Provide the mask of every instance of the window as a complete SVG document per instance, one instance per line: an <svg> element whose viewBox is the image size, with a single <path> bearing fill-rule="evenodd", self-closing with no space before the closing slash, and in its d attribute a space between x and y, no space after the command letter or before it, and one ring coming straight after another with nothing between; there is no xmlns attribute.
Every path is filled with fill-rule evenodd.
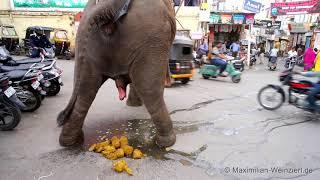
<svg viewBox="0 0 320 180"><path fill-rule="evenodd" d="M57 32L56 33L56 37L60 39L67 39L67 33L64 31L59 31Z"/></svg>
<svg viewBox="0 0 320 180"><path fill-rule="evenodd" d="M3 27L2 32L3 35L8 36L16 36L17 35L15 29L11 27Z"/></svg>
<svg viewBox="0 0 320 180"><path fill-rule="evenodd" d="M199 6L200 4L200 0L185 0L184 2L186 3L183 5L188 6Z"/></svg>
<svg viewBox="0 0 320 180"><path fill-rule="evenodd" d="M183 54L186 55L191 54L191 48L189 47L183 47Z"/></svg>
<svg viewBox="0 0 320 180"><path fill-rule="evenodd" d="M174 6L180 6L180 4L181 0L174 0Z"/></svg>

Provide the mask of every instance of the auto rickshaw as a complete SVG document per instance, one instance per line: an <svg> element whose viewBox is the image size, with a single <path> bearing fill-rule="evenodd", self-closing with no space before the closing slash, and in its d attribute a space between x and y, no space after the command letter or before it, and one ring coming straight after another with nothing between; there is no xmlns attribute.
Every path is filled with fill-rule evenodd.
<svg viewBox="0 0 320 180"><path fill-rule="evenodd" d="M54 32L54 28L49 27L35 26L31 26L33 27L28 27L26 30L26 32L25 39L23 39L24 43L24 49L27 56L31 56L32 55L32 51L31 46L29 40L30 36L34 31L38 31L39 33L39 31L46 35L46 37L50 40L51 33ZM55 55L53 51L52 54L52 58L56 56ZM51 51L50 52L51 54Z"/></svg>
<svg viewBox="0 0 320 180"><path fill-rule="evenodd" d="M173 42L170 52L169 66L170 72L170 78L174 80L175 81L179 81L184 84L187 84L189 81L193 76L194 63L193 62L193 42L188 36L188 31L183 32L179 31L178 31Z"/></svg>
<svg viewBox="0 0 320 180"><path fill-rule="evenodd" d="M70 40L67 35L67 31L63 29L55 29L54 31L53 42L56 48L55 51L56 55L58 58L65 57L65 59L70 60L71 58L70 44Z"/></svg>
<svg viewBox="0 0 320 180"><path fill-rule="evenodd" d="M5 47L11 54L18 55L20 54L19 38L15 30L14 26L10 25L8 25L0 24L0 46L5 46Z"/></svg>

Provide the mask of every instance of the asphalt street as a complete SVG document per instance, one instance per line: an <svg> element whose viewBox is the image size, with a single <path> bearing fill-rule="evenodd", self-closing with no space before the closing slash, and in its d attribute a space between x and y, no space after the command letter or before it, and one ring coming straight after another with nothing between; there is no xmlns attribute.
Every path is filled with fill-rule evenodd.
<svg viewBox="0 0 320 180"><path fill-rule="evenodd" d="M265 65L258 65L252 69L246 69L243 73L241 82L237 84L232 83L230 78L221 78L205 80L198 73L188 85L176 84L172 87L165 90L165 100L171 115L177 135L177 141L174 146L165 150L158 150L153 143L154 127L145 108L141 107L135 108L126 106L125 101L119 101L114 81L107 81L100 90L89 112L84 125L85 137L85 149L66 149L59 146L58 139L61 128L57 127L56 122L57 114L66 106L72 93L74 61L58 60L58 65L64 70L63 79L65 85L57 96L46 98L39 109L32 113L24 113L20 125L12 132L0 132L0 168L1 180L69 180L152 179L247 179L320 179L320 126L319 117L296 108L287 104L278 110L274 111L267 111L262 109L257 102L257 94L260 88L268 84L280 84L278 77L281 70L273 72L266 70ZM106 159L99 155L86 150L88 146L104 135L110 136L128 134L130 142L143 149L148 156L141 160L133 160L127 159L129 165L133 170L135 176L129 177L126 173L118 174L111 169L112 161ZM280 62L279 68L283 67Z"/></svg>

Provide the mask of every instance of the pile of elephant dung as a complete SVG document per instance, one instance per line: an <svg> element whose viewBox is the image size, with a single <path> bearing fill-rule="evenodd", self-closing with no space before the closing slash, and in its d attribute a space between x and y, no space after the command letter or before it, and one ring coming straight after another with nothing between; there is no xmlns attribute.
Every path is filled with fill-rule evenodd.
<svg viewBox="0 0 320 180"><path fill-rule="evenodd" d="M142 159L140 158L147 156L138 149L135 149L131 146L128 143L128 138L124 136L122 136L119 138L115 136L109 140L107 139L102 142L95 144L91 145L89 149L90 152L93 152L100 153L106 158L110 160L116 160L120 158L127 157L131 157L134 159ZM133 175L132 171L124 160L122 160L113 164L113 170L114 170L119 173L124 171L128 173L129 175Z"/></svg>

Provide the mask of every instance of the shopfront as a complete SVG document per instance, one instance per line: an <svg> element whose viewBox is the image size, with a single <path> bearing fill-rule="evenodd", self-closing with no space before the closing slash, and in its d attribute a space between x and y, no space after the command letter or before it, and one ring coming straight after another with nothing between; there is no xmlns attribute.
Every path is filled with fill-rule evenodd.
<svg viewBox="0 0 320 180"><path fill-rule="evenodd" d="M296 23L294 24L289 24L290 38L290 47L299 47L303 49L305 49L308 45L310 48L311 42L311 34L309 33L310 31L310 24L306 23Z"/></svg>
<svg viewBox="0 0 320 180"><path fill-rule="evenodd" d="M210 17L209 29L210 33L209 38L209 44L214 45L216 41L217 42L226 42L227 48L232 42L237 41L239 41L243 39L246 39L246 35L245 30L250 31L250 24L253 24L254 20L254 14L250 13L221 13L211 12ZM210 45L209 48L213 48Z"/></svg>

